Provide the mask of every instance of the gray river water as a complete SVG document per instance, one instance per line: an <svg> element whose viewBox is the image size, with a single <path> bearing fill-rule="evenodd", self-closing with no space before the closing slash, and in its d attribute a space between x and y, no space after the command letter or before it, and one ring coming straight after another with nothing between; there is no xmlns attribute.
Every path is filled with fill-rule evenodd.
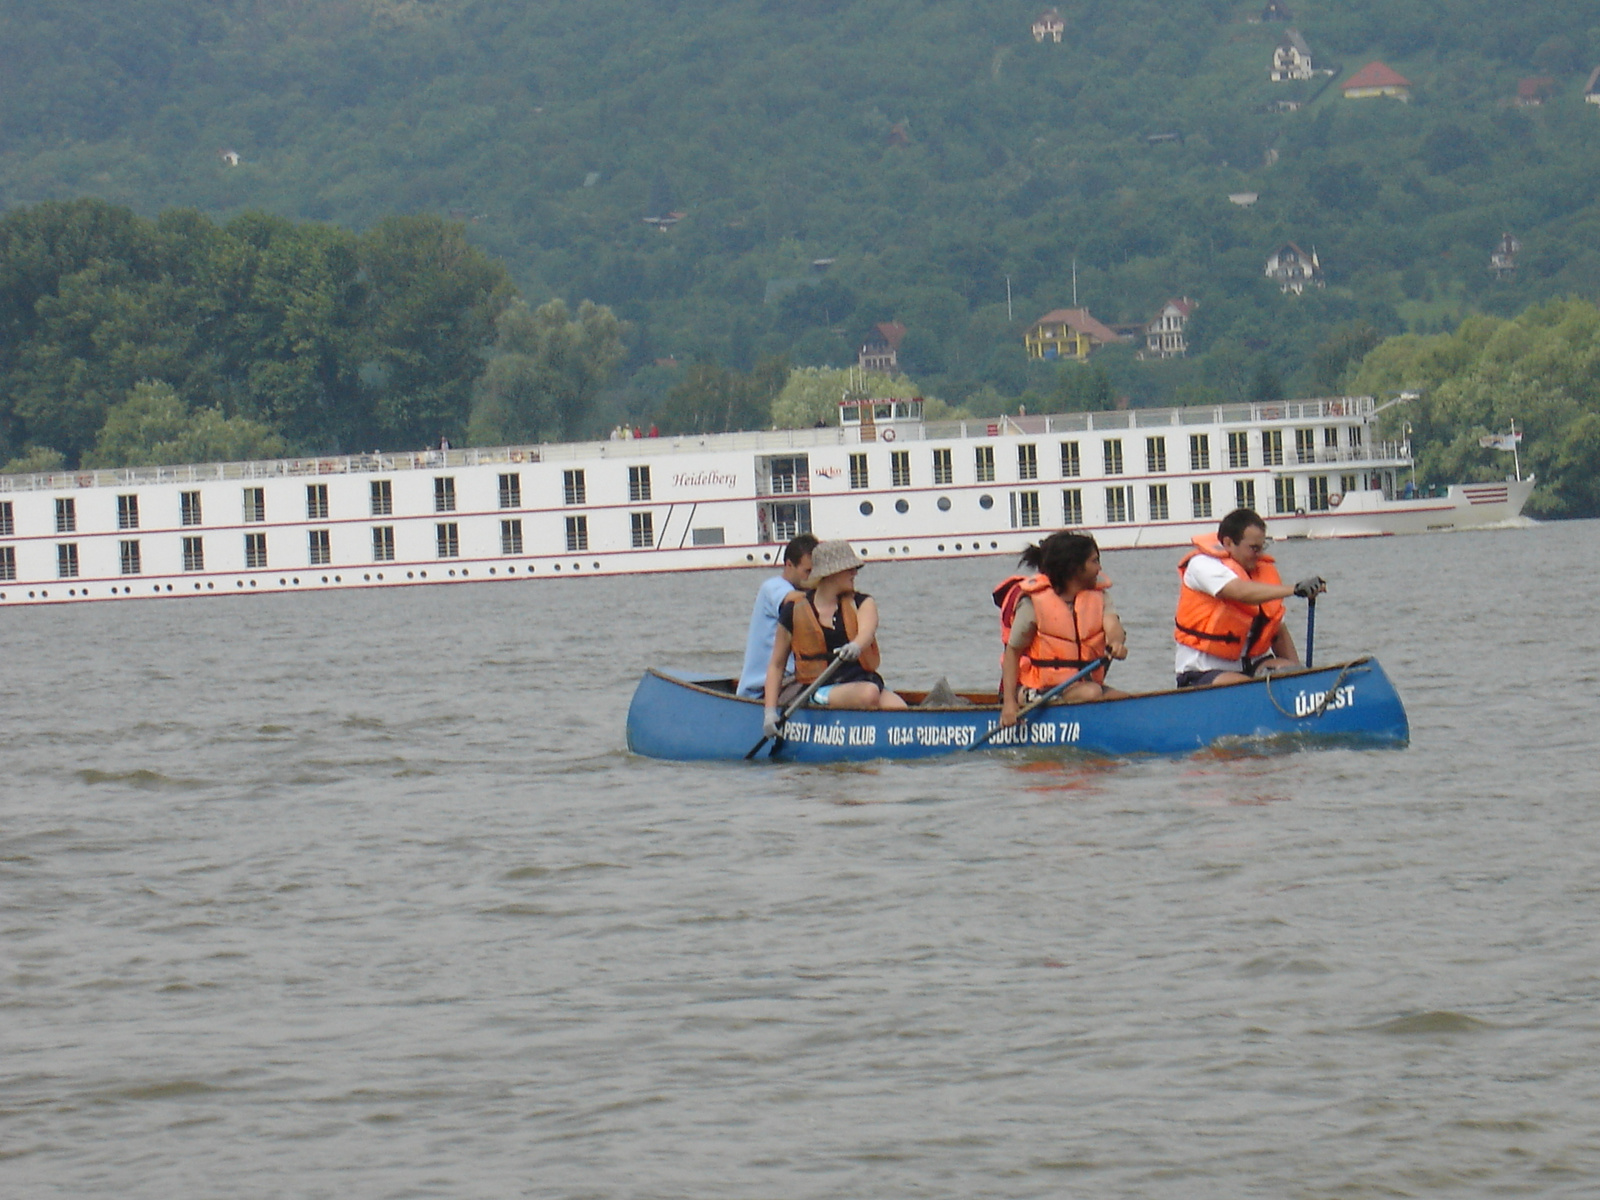
<svg viewBox="0 0 1600 1200"><path fill-rule="evenodd" d="M5 612L0 865L0 1192L9 1197L1144 1197L1589 1196L1600 1194L1600 816L1593 750L1600 727L1599 525L1578 522L1524 530L1276 547L1286 578L1318 571L1332 584L1316 613L1319 661L1376 652L1409 705L1410 749L1110 762L1000 755L847 768L664 764L627 755L622 722L634 681L648 663L736 666L758 573L554 580L366 593L121 603ZM870 565L858 585L880 598L890 683L989 685L999 654L989 590L1008 562ZM1112 680L1132 689L1169 683L1175 551L1108 553L1133 653Z"/></svg>

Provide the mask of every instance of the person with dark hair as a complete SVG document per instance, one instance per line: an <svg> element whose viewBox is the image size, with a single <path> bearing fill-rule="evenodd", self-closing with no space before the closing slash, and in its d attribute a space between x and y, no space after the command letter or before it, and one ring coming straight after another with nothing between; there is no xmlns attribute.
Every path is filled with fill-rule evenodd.
<svg viewBox="0 0 1600 1200"><path fill-rule="evenodd" d="M796 694L816 680L835 657L845 660L827 684L814 692L810 701L818 706L846 709L900 710L908 707L903 698L888 688L878 670L881 658L877 644L878 608L871 596L854 590L855 578L863 563L846 540L821 541L814 550L812 572L802 590L793 591L783 600L766 678L764 734L775 737L780 717L779 704L790 701L782 682L782 667L793 650Z"/></svg>
<svg viewBox="0 0 1600 1200"><path fill-rule="evenodd" d="M1284 621L1284 598L1294 595L1309 599L1326 590L1325 581L1314 575L1292 586L1283 585L1272 556L1267 553L1266 521L1251 509L1240 508L1222 518L1215 537L1195 536L1195 548L1179 564L1180 592L1175 619L1175 671L1177 688L1243 682L1262 670L1281 670L1301 666L1293 638Z"/></svg>
<svg viewBox="0 0 1600 1200"><path fill-rule="evenodd" d="M779 608L784 599L810 576L813 552L820 539L808 532L794 537L785 548L781 573L765 581L758 592L750 620L745 656L737 689L739 695L757 697L762 696L778 621Z"/></svg>
<svg viewBox="0 0 1600 1200"><path fill-rule="evenodd" d="M1111 583L1101 572L1099 547L1091 535L1062 531L1025 550L1021 562L1037 567L1038 574L1013 584L1015 598L1002 663L1000 724L1007 727L1016 723L1021 705L1067 680L1087 666L1108 655L1119 660L1127 657L1126 634L1106 595ZM1064 691L1061 698L1070 703L1117 697L1125 694L1103 686L1106 670L1104 665Z"/></svg>

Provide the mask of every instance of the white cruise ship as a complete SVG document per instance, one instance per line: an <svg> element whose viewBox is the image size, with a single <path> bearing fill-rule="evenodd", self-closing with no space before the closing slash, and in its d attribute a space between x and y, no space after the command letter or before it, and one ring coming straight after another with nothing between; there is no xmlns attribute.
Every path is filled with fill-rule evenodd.
<svg viewBox="0 0 1600 1200"><path fill-rule="evenodd" d="M1372 397L1337 397L1269 404L1135 410L945 422L924 422L921 401L844 401L839 425L804 430L0 476L0 606L770 566L797 531L850 540L862 556L878 560L1013 555L1043 534L1061 527L1087 528L1108 549L1182 545L1237 506L1253 507L1269 519L1274 537L1345 537L1475 528L1515 521L1534 486L1531 478L1416 492L1409 445L1378 440Z"/></svg>

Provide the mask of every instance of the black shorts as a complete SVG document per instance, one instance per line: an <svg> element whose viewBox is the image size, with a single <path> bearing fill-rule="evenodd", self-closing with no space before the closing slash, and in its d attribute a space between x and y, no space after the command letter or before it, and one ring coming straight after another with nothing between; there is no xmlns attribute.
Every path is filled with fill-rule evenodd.
<svg viewBox="0 0 1600 1200"><path fill-rule="evenodd" d="M1176 687L1180 689L1209 686L1213 684L1219 676L1225 673L1237 673L1232 671L1216 670L1210 670L1202 671L1190 670L1176 676Z"/></svg>

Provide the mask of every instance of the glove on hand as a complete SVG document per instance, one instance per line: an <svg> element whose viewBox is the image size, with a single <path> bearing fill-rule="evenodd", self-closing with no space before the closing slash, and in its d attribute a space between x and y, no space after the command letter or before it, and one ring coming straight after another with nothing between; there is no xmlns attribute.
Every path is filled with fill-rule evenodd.
<svg viewBox="0 0 1600 1200"><path fill-rule="evenodd" d="M1326 591L1326 582L1322 577L1312 576L1298 582L1293 589L1295 595L1302 598L1310 599L1317 595Z"/></svg>
<svg viewBox="0 0 1600 1200"><path fill-rule="evenodd" d="M856 661L860 656L864 648L853 641L844 644L837 653L839 658L845 661Z"/></svg>
<svg viewBox="0 0 1600 1200"><path fill-rule="evenodd" d="M778 734L780 726L780 715L777 709L766 709L763 727L763 735L768 738L775 738Z"/></svg>

